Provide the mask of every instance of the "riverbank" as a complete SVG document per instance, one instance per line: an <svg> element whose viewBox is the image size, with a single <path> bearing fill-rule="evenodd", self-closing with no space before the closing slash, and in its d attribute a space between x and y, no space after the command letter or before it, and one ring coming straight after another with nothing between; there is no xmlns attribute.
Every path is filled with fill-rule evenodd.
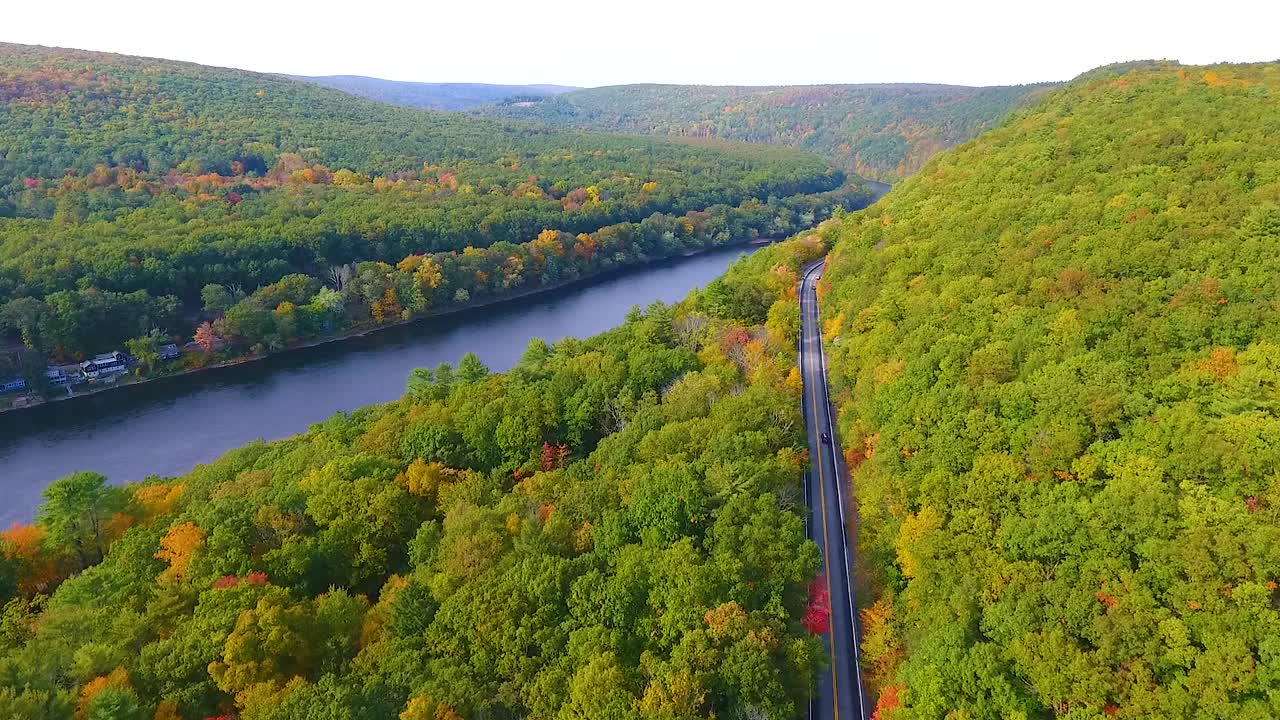
<svg viewBox="0 0 1280 720"><path fill-rule="evenodd" d="M274 352L243 355L202 366L150 376L121 376L113 383L90 386L76 393L60 396L25 396L31 400L25 404L0 408L0 414L17 413L53 404L101 396L109 392L180 379L246 365L319 347L353 340L396 329L488 308L498 307L548 293L585 287L627 274L725 249L757 247L777 241L781 238L758 238L689 250L676 254L641 260L549 285L543 285L459 306L447 306L410 319L354 328L344 332L300 341Z"/></svg>
<svg viewBox="0 0 1280 720"><path fill-rule="evenodd" d="M674 303L723 274L729 265L756 246L733 245L612 274L576 288L564 288L483 308L469 308L423 324L402 326L297 352L281 353L214 372L164 378L130 387L129 391L86 396L79 402L54 402L0 418L0 528L33 518L42 500L41 492L53 480L79 470L102 472L114 483L182 475L235 449L295 435L340 413L401 398L413 368L457 363L466 352L475 352L493 373L515 368L534 337L553 344L567 338L590 338L622 324L631 308L657 302Z"/></svg>

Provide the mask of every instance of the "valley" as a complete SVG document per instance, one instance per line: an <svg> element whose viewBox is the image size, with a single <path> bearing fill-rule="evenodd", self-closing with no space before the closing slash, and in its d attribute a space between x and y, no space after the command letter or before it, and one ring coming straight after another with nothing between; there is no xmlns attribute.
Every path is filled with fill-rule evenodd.
<svg viewBox="0 0 1280 720"><path fill-rule="evenodd" d="M834 85L619 84L594 87L395 82L333 73L331 58L289 60L296 77L45 46L0 44L0 408L119 382L122 388L0 415L0 717L22 720L632 720L1237 719L1280 716L1280 63L1096 59L1063 81L1022 84L1050 51L1029 52L980 18L948 17L951 54L920 44L939 78L985 61L972 86L904 82ZM486 24L494 38L468 67L501 57L503 78L587 78L621 57L662 79L672 66L622 39L589 62L528 49ZM724 34L685 44L680 82L737 70L753 57L708 51ZM861 44L814 33L790 67L800 79L826 48L857 56ZM1179 18L1162 18L1158 31L1126 23L1128 36L1168 37ZM349 58L364 73L396 47ZM555 30L586 21L560 13Z"/></svg>

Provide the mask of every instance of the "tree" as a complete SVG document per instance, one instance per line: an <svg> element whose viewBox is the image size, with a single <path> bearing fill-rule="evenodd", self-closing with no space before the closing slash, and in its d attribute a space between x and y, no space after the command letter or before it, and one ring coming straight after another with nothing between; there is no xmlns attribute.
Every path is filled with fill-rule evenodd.
<svg viewBox="0 0 1280 720"><path fill-rule="evenodd" d="M158 329L152 329L148 334L143 336L126 341L126 349L129 354L136 359L145 370L150 372L161 359L160 349L168 340L164 333Z"/></svg>
<svg viewBox="0 0 1280 720"><path fill-rule="evenodd" d="M86 706L85 720L147 720L147 715L142 706L136 693L132 688L127 686L121 687L112 686L101 689Z"/></svg>
<svg viewBox="0 0 1280 720"><path fill-rule="evenodd" d="M0 328L20 331L24 346L33 350L45 351L45 325L47 321L48 309L45 303L31 297L18 297L0 306Z"/></svg>
<svg viewBox="0 0 1280 720"><path fill-rule="evenodd" d="M97 473L81 471L52 482L43 493L44 501L37 520L48 533L48 541L55 546L69 549L75 554L82 569L102 560L107 542L106 525L112 515L123 510L127 502L126 494L119 488L108 486L106 477Z"/></svg>
<svg viewBox="0 0 1280 720"><path fill-rule="evenodd" d="M204 312L209 315L219 316L226 312L236 301L236 297L225 286L215 283L208 283L201 289L201 296Z"/></svg>
<svg viewBox="0 0 1280 720"><path fill-rule="evenodd" d="M180 581L187 579L191 564L195 554L204 546L206 533L191 521L172 526L160 542L160 548L155 557L170 564L169 572L172 577Z"/></svg>
<svg viewBox="0 0 1280 720"><path fill-rule="evenodd" d="M17 595L18 589L18 571L15 561L10 558L5 548L0 547L0 606L6 603Z"/></svg>
<svg viewBox="0 0 1280 720"><path fill-rule="evenodd" d="M197 329L194 336L194 341L203 349L206 354L212 353L217 347L219 339L211 323L205 320Z"/></svg>
<svg viewBox="0 0 1280 720"><path fill-rule="evenodd" d="M0 564L10 567L14 574L14 592L26 597L50 592L63 577L62 557L68 548L51 548L46 540L48 533L41 525L14 524L11 528L0 533Z"/></svg>
<svg viewBox="0 0 1280 720"><path fill-rule="evenodd" d="M241 614L226 642L222 658L209 666L209 673L222 691L235 695L243 693L259 683L282 682L296 675L306 676L314 670L315 650L313 642L318 639L314 633L313 609L307 604L293 604L280 594L272 593L260 599L255 607Z"/></svg>
<svg viewBox="0 0 1280 720"><path fill-rule="evenodd" d="M403 476L406 488L410 494L420 497L435 498L443 485L449 481L450 475L444 465L438 462L427 463L420 458L413 461L406 470Z"/></svg>
<svg viewBox="0 0 1280 720"><path fill-rule="evenodd" d="M419 695L411 698L405 709L399 716L400 720L462 720L462 716L458 714L455 710L446 704L438 702L428 696Z"/></svg>
<svg viewBox="0 0 1280 720"><path fill-rule="evenodd" d="M435 385L434 372L429 368L416 368L411 371L407 386L408 394L412 397L420 400L439 399L434 397Z"/></svg>
<svg viewBox="0 0 1280 720"><path fill-rule="evenodd" d="M809 601L802 623L807 630L816 635L826 634L830 629L830 601L825 576L820 576L810 584Z"/></svg>
<svg viewBox="0 0 1280 720"><path fill-rule="evenodd" d="M569 685L567 697L559 717L569 720L622 720L635 717L636 696L628 689L626 679L613 653L592 657L574 676Z"/></svg>
<svg viewBox="0 0 1280 720"><path fill-rule="evenodd" d="M489 374L489 370L474 352L468 352L462 358L459 363L457 370L457 376L460 381L465 384L471 384L476 383L482 380Z"/></svg>

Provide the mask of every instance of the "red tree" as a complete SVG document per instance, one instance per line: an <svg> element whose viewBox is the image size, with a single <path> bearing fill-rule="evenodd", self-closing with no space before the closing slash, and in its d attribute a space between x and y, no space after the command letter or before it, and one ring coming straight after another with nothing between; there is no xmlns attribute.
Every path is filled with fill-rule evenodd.
<svg viewBox="0 0 1280 720"><path fill-rule="evenodd" d="M567 445L561 444L553 445L545 442L541 454L541 469L545 471L566 467L570 459L571 451Z"/></svg>
<svg viewBox="0 0 1280 720"><path fill-rule="evenodd" d="M811 582L809 589L809 603L805 614L802 620L802 625L813 634L818 635L826 633L830 630L830 599L824 575L820 575Z"/></svg>
<svg viewBox="0 0 1280 720"><path fill-rule="evenodd" d="M872 716L872 720L885 720L885 716L883 712L891 711L897 708L901 705L901 700L899 694L902 688L897 685L889 685L883 691L879 697L877 704Z"/></svg>

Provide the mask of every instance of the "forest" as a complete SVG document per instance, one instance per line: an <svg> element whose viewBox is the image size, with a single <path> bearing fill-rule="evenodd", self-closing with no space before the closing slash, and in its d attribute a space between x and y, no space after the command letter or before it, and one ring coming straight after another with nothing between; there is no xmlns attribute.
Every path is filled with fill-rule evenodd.
<svg viewBox="0 0 1280 720"><path fill-rule="evenodd" d="M290 75L292 79L310 82L381 102L410 107L446 111L460 111L499 102L515 96L542 97L567 92L577 88L555 85L513 85L446 82L442 83L397 81L361 76L342 75L322 76L300 76Z"/></svg>
<svg viewBox="0 0 1280 720"><path fill-rule="evenodd" d="M820 291L840 428L858 502L864 667L880 697L879 718L1280 718L1280 215L1280 64L1182 66L1172 63L1140 63L1091 71L973 142L940 155L869 210L843 219Z"/></svg>
<svg viewBox="0 0 1280 720"><path fill-rule="evenodd" d="M687 138L720 138L781 145L808 150L826 158L847 172L890 184L916 173L934 154L969 140L1001 122L1012 111L1053 88L1051 83L1024 86L974 87L923 84L835 85L760 87L672 85L632 85L586 89L549 97L519 96L471 110L474 115L537 121L553 126Z"/></svg>
<svg viewBox="0 0 1280 720"><path fill-rule="evenodd" d="M763 236L784 237L823 218L837 205L855 206L866 193L817 157L786 149L715 141L674 141L590 134L385 105L287 78L161 60L0 44L0 222L0 331L21 342L33 357L12 362L39 369L45 358L65 361L152 340L190 340L201 323L217 321L226 307L209 308L206 295L281 297L266 310L286 315L319 299L327 316L279 323L284 329L232 334L232 348L274 347L296 335L411 317L428 309L565 280L679 252ZM442 275L414 283L370 278L404 263L441 267ZM359 279L362 293L343 293L346 279ZM282 282L307 293L272 290Z"/></svg>
<svg viewBox="0 0 1280 720"><path fill-rule="evenodd" d="M716 285L677 304L635 309L621 327L592 339L531 343L513 371L491 374L476 357L413 372L402 400L339 414L288 440L248 445L186 475L118 486L88 469L51 483L36 522L0 532L0 717L102 720L399 718L405 720L480 718L793 718L802 714L826 652L804 623L820 556L805 534L801 475L808 463L799 399L797 270L826 252L829 233L824 229L740 259Z"/></svg>

